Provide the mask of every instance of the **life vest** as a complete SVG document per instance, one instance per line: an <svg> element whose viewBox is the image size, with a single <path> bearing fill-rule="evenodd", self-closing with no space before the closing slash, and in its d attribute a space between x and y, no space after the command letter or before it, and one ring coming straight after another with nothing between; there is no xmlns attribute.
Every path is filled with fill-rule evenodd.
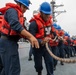
<svg viewBox="0 0 76 75"><path fill-rule="evenodd" d="M63 36L64 35L64 31L62 30L59 31L59 36Z"/></svg>
<svg viewBox="0 0 76 75"><path fill-rule="evenodd" d="M21 8L17 5L12 3L8 3L7 2L6 7L0 8L0 11L3 15L0 16L0 32L1 32L7 35L19 35L17 32L12 29L11 28L8 22L4 19L4 15L7 10L11 8L13 8L18 12L18 16L20 24L24 27L23 25L24 17L23 19L23 14Z"/></svg>
<svg viewBox="0 0 76 75"><path fill-rule="evenodd" d="M49 43L51 47L54 46L58 46L58 40L54 41L53 42L53 38L52 41L51 39Z"/></svg>
<svg viewBox="0 0 76 75"><path fill-rule="evenodd" d="M74 44L76 45L76 40L74 40Z"/></svg>
<svg viewBox="0 0 76 75"><path fill-rule="evenodd" d="M55 36L52 32L50 36L52 40L49 41L50 46L52 47L53 46L57 46L58 44L58 40L57 38L54 42L53 40L54 40L57 35L56 31L55 29L56 36Z"/></svg>
<svg viewBox="0 0 76 75"><path fill-rule="evenodd" d="M71 43L70 46L74 46L72 45L74 44L72 39L70 38Z"/></svg>
<svg viewBox="0 0 76 75"><path fill-rule="evenodd" d="M49 43L51 47L54 46L58 46L58 41L49 40L51 41Z"/></svg>
<svg viewBox="0 0 76 75"><path fill-rule="evenodd" d="M35 21L37 25L38 29L38 31L35 36L37 38L41 38L41 39L45 37L50 35L52 28L52 20L50 19L52 19L51 15L48 21L46 22L44 22L40 16L40 13L36 14L38 15L34 15L34 16L29 22Z"/></svg>
<svg viewBox="0 0 76 75"><path fill-rule="evenodd" d="M67 45L68 45L67 39L68 41L68 36L64 36L65 41L64 44Z"/></svg>

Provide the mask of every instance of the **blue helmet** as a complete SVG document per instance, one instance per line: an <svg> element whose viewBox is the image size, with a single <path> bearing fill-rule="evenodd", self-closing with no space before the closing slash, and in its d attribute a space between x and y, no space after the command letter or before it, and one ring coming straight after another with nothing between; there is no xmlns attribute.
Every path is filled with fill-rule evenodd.
<svg viewBox="0 0 76 75"><path fill-rule="evenodd" d="M68 37L70 37L70 34L68 34Z"/></svg>
<svg viewBox="0 0 76 75"><path fill-rule="evenodd" d="M53 23L54 28L57 28L57 24L55 23Z"/></svg>
<svg viewBox="0 0 76 75"><path fill-rule="evenodd" d="M29 10L29 6L30 2L29 0L14 0L17 4L18 2L22 4L28 8Z"/></svg>
<svg viewBox="0 0 76 75"><path fill-rule="evenodd" d="M71 38L74 40L76 40L76 38L74 37Z"/></svg>
<svg viewBox="0 0 76 75"><path fill-rule="evenodd" d="M57 27L57 30L61 30L61 26L59 24Z"/></svg>
<svg viewBox="0 0 76 75"><path fill-rule="evenodd" d="M49 3L47 2L43 2L40 6L40 11L44 13L45 14L51 14L51 7Z"/></svg>
<svg viewBox="0 0 76 75"><path fill-rule="evenodd" d="M66 32L63 34L66 36L68 36L68 33Z"/></svg>
<svg viewBox="0 0 76 75"><path fill-rule="evenodd" d="M70 37L70 34L66 32L65 31L64 35Z"/></svg>

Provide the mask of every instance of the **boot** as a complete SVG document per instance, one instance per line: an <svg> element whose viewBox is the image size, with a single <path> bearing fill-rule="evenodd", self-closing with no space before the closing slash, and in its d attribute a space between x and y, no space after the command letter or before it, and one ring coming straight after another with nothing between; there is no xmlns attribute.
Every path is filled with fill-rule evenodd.
<svg viewBox="0 0 76 75"><path fill-rule="evenodd" d="M56 66L52 69L55 71L56 70Z"/></svg>
<svg viewBox="0 0 76 75"><path fill-rule="evenodd" d="M61 65L65 65L64 64L61 60Z"/></svg>
<svg viewBox="0 0 76 75"><path fill-rule="evenodd" d="M38 72L38 75L42 75L42 73L40 72Z"/></svg>
<svg viewBox="0 0 76 75"><path fill-rule="evenodd" d="M32 59L32 57L30 55L28 61L31 61Z"/></svg>
<svg viewBox="0 0 76 75"><path fill-rule="evenodd" d="M0 74L3 68L2 64L1 66L0 64Z"/></svg>

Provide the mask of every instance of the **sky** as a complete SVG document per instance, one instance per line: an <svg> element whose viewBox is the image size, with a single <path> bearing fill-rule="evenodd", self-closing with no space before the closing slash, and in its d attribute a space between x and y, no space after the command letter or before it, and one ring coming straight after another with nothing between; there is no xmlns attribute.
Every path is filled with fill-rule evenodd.
<svg viewBox="0 0 76 75"><path fill-rule="evenodd" d="M76 23L76 7L75 9L76 5L76 0L55 0L57 6L58 5L63 4L64 6L63 7L59 7L54 10L58 11L62 11L66 10L66 12L64 13L62 13L56 17L57 21L57 24L61 26L62 30L63 29L70 34L70 36L76 35L76 25L75 27ZM30 4L29 11L28 9L24 15L25 16L26 16L28 22L30 20L33 14L34 9L35 10L38 10L41 3L45 1L49 2L49 3L53 0L30 0L32 4L31 6ZM4 4L10 2L16 3L13 1L15 0L0 0L0 8L6 5Z"/></svg>

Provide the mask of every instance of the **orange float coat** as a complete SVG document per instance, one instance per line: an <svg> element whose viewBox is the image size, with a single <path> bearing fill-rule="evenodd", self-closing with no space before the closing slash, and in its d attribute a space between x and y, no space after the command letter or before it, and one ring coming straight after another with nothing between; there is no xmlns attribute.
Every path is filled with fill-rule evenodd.
<svg viewBox="0 0 76 75"><path fill-rule="evenodd" d="M52 33L50 36L51 36L52 40L51 39L49 43L51 47L52 46L57 46L58 44L58 39L57 39L54 41L53 41L55 37ZM54 32L56 33L56 36L58 36L58 30L54 28Z"/></svg>
<svg viewBox="0 0 76 75"><path fill-rule="evenodd" d="M30 21L30 22L35 21L36 21L38 28L38 33L36 33L35 37L38 38L43 39L45 37L49 36L51 32L52 30L53 32L52 24L52 20L50 19L52 19L51 15L48 21L46 22L44 22L40 16L40 12L38 15L34 15L34 16Z"/></svg>
<svg viewBox="0 0 76 75"><path fill-rule="evenodd" d="M9 22L8 24L4 18L4 15L3 15L1 16L0 17L0 32L1 32L7 35L19 35L17 32L12 29L11 28L9 24ZM19 22L20 22L23 27L25 27L23 25L24 17L23 19L23 14L21 8L17 5L12 3L8 3L7 2L6 7L1 8L0 11L2 14L6 14L5 13L8 9L12 8L16 9L16 10L18 13Z"/></svg>

